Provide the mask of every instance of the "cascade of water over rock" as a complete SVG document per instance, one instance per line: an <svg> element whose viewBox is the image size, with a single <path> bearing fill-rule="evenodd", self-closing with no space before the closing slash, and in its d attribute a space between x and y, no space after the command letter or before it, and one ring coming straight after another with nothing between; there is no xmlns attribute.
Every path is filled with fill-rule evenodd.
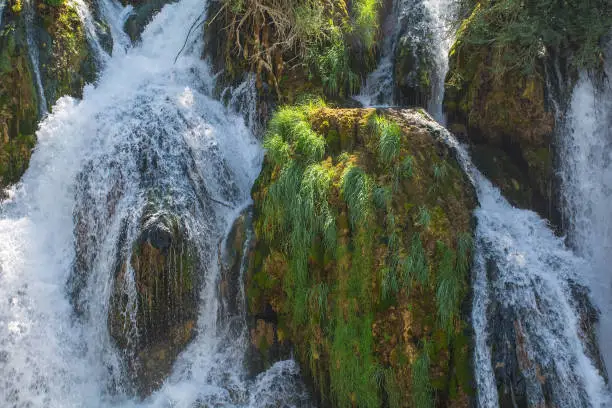
<svg viewBox="0 0 612 408"><path fill-rule="evenodd" d="M600 311L599 338L601 351L608 368L612 367L612 274L610 268L612 257L612 208L609 203L612 196L612 86L610 82L612 75L612 41L606 49L605 78L594 78L582 72L573 91L567 114L563 118L559 133L561 190L563 201L563 206L569 241L576 251L590 263L583 271L582 278L590 288L596 305Z"/></svg>
<svg viewBox="0 0 612 408"><path fill-rule="evenodd" d="M249 381L243 362L248 341L244 322L231 325L222 313L218 290L221 269L217 255L219 243L250 199L250 189L261 165L262 149L242 118L210 97L213 80L206 63L200 59L201 35L188 34L191 23L200 18L205 5L199 0L186 0L166 6L146 28L140 44L124 51L120 34L114 38L115 50L107 59L96 86L86 86L82 101L63 96L39 126L38 143L25 176L0 206L0 298L4 299L0 316L0 356L0 407L44 406L49 407L184 407L216 405L252 407L307 404L296 364L291 361L281 361L255 379ZM158 305L156 287L181 294L167 309L153 311L164 318L152 322L149 313ZM105 1L100 7L110 10L111 26L119 25L125 14L116 3ZM186 348L179 356L175 348L160 349L155 337L177 341ZM169 271L167 280L158 277L150 261L157 260L160 268ZM133 373L145 373L154 384L139 384ZM134 396L142 390L157 389L144 401ZM177 355L171 371L168 367L168 354ZM174 64L174 59L188 37L186 47ZM169 371L167 376L154 373L159 369Z"/></svg>

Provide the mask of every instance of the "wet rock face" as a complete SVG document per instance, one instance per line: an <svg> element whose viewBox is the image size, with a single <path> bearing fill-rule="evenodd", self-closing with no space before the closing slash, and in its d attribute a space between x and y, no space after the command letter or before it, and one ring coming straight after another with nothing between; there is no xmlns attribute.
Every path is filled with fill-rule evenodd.
<svg viewBox="0 0 612 408"><path fill-rule="evenodd" d="M36 40L38 44L41 76L45 94L50 109L55 101L62 96L69 95L76 97L81 97L83 88L87 83L93 83L97 75L96 58L86 39L85 30L75 7L66 3L58 7L48 6L44 2L40 2L37 7L37 11L34 22Z"/></svg>
<svg viewBox="0 0 612 408"><path fill-rule="evenodd" d="M560 212L556 201L558 184L554 174L555 146L554 141L555 117L548 100L547 89L544 79L545 71L543 61L538 67L538 72L527 74L519 70L498 73L494 70L501 57L486 45L475 45L463 40L463 36L470 28L471 19L466 19L459 31L449 57L450 69L446 79L446 88L444 105L447 116L448 126L451 131L471 144L473 160L489 179L497 185L513 205L534 210L556 225L560 225Z"/></svg>
<svg viewBox="0 0 612 408"><path fill-rule="evenodd" d="M44 94L47 100L48 106L42 107L35 79L35 69L29 56L30 51L27 37L28 23L26 16L25 5L14 3L4 8L0 33L0 189L19 180L27 168L32 149L36 141L35 133L41 110L50 109L58 98L65 95L80 97L85 84L93 82L96 76L96 66L95 57L86 39L84 28L74 6L65 2L61 2L53 6L43 1L32 2L33 11L32 32L33 42L39 56L39 67Z"/></svg>
<svg viewBox="0 0 612 408"><path fill-rule="evenodd" d="M408 12L401 18L394 58L394 70L393 74L395 83L394 98L395 103L401 106L427 106L431 97L432 69L434 62L431 53L431 44L422 41L427 38L432 38L430 19L421 0L405 0L402 4L406 3Z"/></svg>
<svg viewBox="0 0 612 408"><path fill-rule="evenodd" d="M231 323L236 322L232 329L238 332L244 328L243 324L246 310L246 296L242 289L244 285L254 249L253 232L252 228L253 208L248 208L237 218L221 250L221 281L219 287L222 311L218 314ZM282 332L279 339L278 324L278 317L275 311L269 305L258 313L246 312L246 319L249 342L245 361L248 372L253 378L268 368L275 362L291 358L291 343L282 340ZM237 320L236 316L241 316Z"/></svg>
<svg viewBox="0 0 612 408"><path fill-rule="evenodd" d="M568 401L561 391L566 387L576 387L567 381L574 374L561 372L554 361L550 361L545 352L537 349L537 338L543 328L535 326L530 316L534 310L524 310L514 305L502 304L502 302L492 302L487 309L490 328L490 338L492 365L498 392L500 408L529 407L550 407L563 406ZM573 307L578 313L582 343L587 355L603 375L605 368L598 350L595 325L597 320L597 311L590 302L587 289L575 283L570 283L572 295ZM499 272L494 261L489 260L487 266L487 274L493 281ZM576 389L574 396L576 403L587 401L584 391ZM547 313L545 300L541 300L541 313Z"/></svg>
<svg viewBox="0 0 612 408"><path fill-rule="evenodd" d="M170 0L122 0L121 2L125 5L132 5L134 8L124 25L124 29L133 43L140 40L141 35L147 25L153 18L163 7L165 5L174 1ZM193 22L184 22L187 24L191 24Z"/></svg>
<svg viewBox="0 0 612 408"><path fill-rule="evenodd" d="M2 28L0 32L0 190L19 179L27 167L35 139L34 135L38 118L39 103L32 66L29 60L24 19L10 11L10 7L6 7L2 21Z"/></svg>
<svg viewBox="0 0 612 408"><path fill-rule="evenodd" d="M169 373L173 363L178 355L194 336L198 309L198 290L202 273L199 265L197 251L190 241L184 226L179 219L170 216L163 219L153 219L145 220L142 231L132 247L130 259L122 259L117 269L108 320L109 331L116 344L127 356L128 368L137 390L141 395L146 395L161 385L162 381Z"/></svg>

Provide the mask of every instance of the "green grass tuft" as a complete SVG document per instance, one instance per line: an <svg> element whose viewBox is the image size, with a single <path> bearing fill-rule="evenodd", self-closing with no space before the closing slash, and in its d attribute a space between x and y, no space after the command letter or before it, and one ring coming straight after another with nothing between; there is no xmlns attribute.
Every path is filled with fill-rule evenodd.
<svg viewBox="0 0 612 408"><path fill-rule="evenodd" d="M348 206L351 225L355 229L360 225L365 223L369 217L371 212L371 206L372 184L369 178L362 169L356 166L352 166L347 168L342 177L341 192Z"/></svg>
<svg viewBox="0 0 612 408"><path fill-rule="evenodd" d="M414 407L423 408L433 408L434 406L433 392L430 380L429 372L430 360L426 348L420 352L419 356L414 363L412 367L412 398Z"/></svg>
<svg viewBox="0 0 612 408"><path fill-rule="evenodd" d="M400 151L402 132L400 126L394 122L378 116L375 121L379 136L379 154L383 163L388 164L392 163L395 159L399 157Z"/></svg>

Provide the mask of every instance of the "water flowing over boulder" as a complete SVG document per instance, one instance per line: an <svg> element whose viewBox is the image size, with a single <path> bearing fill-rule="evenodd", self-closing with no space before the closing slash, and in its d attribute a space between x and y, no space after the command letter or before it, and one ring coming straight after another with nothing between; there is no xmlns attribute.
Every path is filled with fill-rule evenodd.
<svg viewBox="0 0 612 408"><path fill-rule="evenodd" d="M142 230L125 258L120 260L116 273L108 320L109 331L118 346L127 356L128 368L139 392L144 395L158 387L169 372L175 359L194 336L197 317L200 282L203 273L196 248L180 218L162 211L146 212L142 220Z"/></svg>

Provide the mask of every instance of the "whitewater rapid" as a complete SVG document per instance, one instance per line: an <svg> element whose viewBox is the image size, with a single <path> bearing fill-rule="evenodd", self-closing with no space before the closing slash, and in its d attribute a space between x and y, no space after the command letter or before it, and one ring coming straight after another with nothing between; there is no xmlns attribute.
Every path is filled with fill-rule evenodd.
<svg viewBox="0 0 612 408"><path fill-rule="evenodd" d="M120 41L115 40L115 52L107 58L96 86L86 86L82 101L63 96L40 125L37 145L26 173L0 206L0 356L0 407L192 407L214 403L225 406L258 407L266 404L307 405L307 397L300 382L298 369L294 361L281 361L255 379L249 380L242 364L248 341L244 324L230 330L219 314L218 284L219 270L216 248L241 210L249 203L250 189L261 167L262 148L242 118L210 97L214 83L208 66L201 59L202 33L187 34L192 23L202 18L206 3L200 0L185 0L164 7L145 30L140 44L124 52ZM123 359L108 333L107 316L114 279L115 256L122 237L134 238L147 200L153 192L161 195L185 222L190 239L195 242L206 271L201 297L197 337L179 357L170 376L159 390L144 401L137 400L127 378ZM77 269L76 246L84 240L86 273ZM109 1L102 3L120 21L125 15L117 4ZM82 287L72 288L73 274L83 274ZM184 51L173 61L188 37ZM79 304L79 315L74 311L74 303Z"/></svg>

